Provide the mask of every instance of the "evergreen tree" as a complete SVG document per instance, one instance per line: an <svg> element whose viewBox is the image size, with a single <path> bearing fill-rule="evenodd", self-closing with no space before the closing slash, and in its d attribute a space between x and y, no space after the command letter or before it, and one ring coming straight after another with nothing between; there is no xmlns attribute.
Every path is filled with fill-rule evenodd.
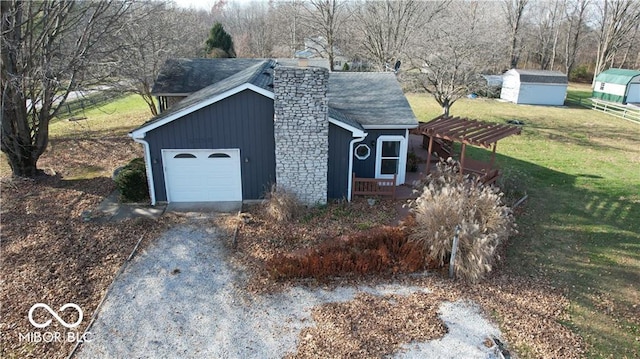
<svg viewBox="0 0 640 359"><path fill-rule="evenodd" d="M224 29L222 23L216 22L210 31L209 37L206 41L206 52L209 57L224 57L229 58L236 57L234 49L233 41L231 37Z"/></svg>

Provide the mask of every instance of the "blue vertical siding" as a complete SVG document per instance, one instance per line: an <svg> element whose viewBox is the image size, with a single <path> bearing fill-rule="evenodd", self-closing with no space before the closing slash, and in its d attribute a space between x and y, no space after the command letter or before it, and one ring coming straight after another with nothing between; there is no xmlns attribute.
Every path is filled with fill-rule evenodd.
<svg viewBox="0 0 640 359"><path fill-rule="evenodd" d="M356 144L355 146L361 143L363 143L369 146L371 150L370 156L364 160L357 159L354 154L353 170L357 177L366 178L375 178L375 164L377 148L376 147L378 137L384 135L399 135L404 137L406 134L406 130L402 129L366 129L367 137L363 141Z"/></svg>
<svg viewBox="0 0 640 359"><path fill-rule="evenodd" d="M328 168L328 174L327 178L328 182L327 197L330 199L338 199L347 198L348 182L350 180L349 167L349 145L352 138L352 133L336 125L330 123L329 128L329 145Z"/></svg>
<svg viewBox="0 0 640 359"><path fill-rule="evenodd" d="M245 90L148 132L145 139L149 144L155 187L156 201L167 201L161 149L227 149L240 148L243 199L260 199L275 179L275 146L273 122L274 115L273 100L250 90Z"/></svg>

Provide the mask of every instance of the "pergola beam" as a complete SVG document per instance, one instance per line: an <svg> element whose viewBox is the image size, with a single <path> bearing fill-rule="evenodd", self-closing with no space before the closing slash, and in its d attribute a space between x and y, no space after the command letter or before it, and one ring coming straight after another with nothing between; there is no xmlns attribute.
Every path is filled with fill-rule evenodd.
<svg viewBox="0 0 640 359"><path fill-rule="evenodd" d="M469 145L488 148L492 149L491 161L490 166L492 169L495 162L496 145L499 140L512 135L517 135L521 134L521 128L509 125L493 123L489 123L471 119L441 115L428 122L421 124L411 133L425 135L430 137L428 149L429 153L427 161L427 171L430 172L431 152L433 148L433 138L439 138L450 141L461 143L461 167L464 169L466 153L466 146Z"/></svg>

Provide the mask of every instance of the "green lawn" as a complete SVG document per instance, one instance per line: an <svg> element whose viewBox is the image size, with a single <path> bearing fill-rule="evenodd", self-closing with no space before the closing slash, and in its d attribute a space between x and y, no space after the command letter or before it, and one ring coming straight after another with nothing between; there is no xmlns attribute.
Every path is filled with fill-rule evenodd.
<svg viewBox="0 0 640 359"><path fill-rule="evenodd" d="M51 151L51 142L68 139L98 139L107 137L124 136L130 131L151 118L151 114L145 102L137 95L129 95L106 103L100 102L94 105L85 105L83 109L76 105L77 101L70 101L71 114L65 110L67 105L63 105L64 111L50 122L50 142L48 150ZM88 167L73 174L72 178L89 178L98 175L110 175L110 173L103 173L100 169ZM4 153L0 153L0 176L10 176L11 170ZM47 152L43 155L47 157Z"/></svg>
<svg viewBox="0 0 640 359"><path fill-rule="evenodd" d="M529 197L524 214L518 217L519 235L514 237L508 252L507 262L510 269L523 275L544 275L566 290L571 301L571 321L566 324L582 335L590 346L589 356L594 358L609 357L632 357L640 355L640 210L640 125L578 106L557 108L553 107L518 105L486 99L463 99L455 103L451 110L452 115L469 117L487 121L502 122L509 119L519 119L525 123L522 134L499 141L497 163L508 173L517 173ZM424 122L440 114L440 108L430 96L412 93L408 98L418 118ZM568 98L588 97L589 86L570 86ZM485 150L473 148L468 155L482 159L490 154Z"/></svg>
<svg viewBox="0 0 640 359"><path fill-rule="evenodd" d="M62 113L50 123L50 128L51 138L57 138L73 136L78 137L109 136L125 134L152 117L146 104L139 95L129 95L110 102L76 111L70 114L66 113ZM83 118L80 120L74 121L70 121L69 118Z"/></svg>

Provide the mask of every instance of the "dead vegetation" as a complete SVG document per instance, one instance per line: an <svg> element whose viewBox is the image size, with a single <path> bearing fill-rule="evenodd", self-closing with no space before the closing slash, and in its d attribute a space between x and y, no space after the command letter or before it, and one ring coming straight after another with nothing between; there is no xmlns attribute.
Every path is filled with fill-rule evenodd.
<svg viewBox="0 0 640 359"><path fill-rule="evenodd" d="M265 196L264 209L268 217L277 222L283 222L292 220L302 207L295 195L287 191L283 188L275 184L273 184Z"/></svg>
<svg viewBox="0 0 640 359"><path fill-rule="evenodd" d="M283 252L275 255L265 263L267 272L273 277L277 279L314 277L319 279L334 276L343 276L379 273L411 273L429 268L435 268L435 261L429 260L423 248L412 242L408 241L406 230L398 227L382 226L365 231L341 236L324 241L316 246L289 252Z"/></svg>
<svg viewBox="0 0 640 359"><path fill-rule="evenodd" d="M462 177L459 173L459 164L453 161L439 163L436 170L427 176L419 189L421 193L417 199L411 202L412 212L415 216L415 225L411 230L410 239L422 246L425 253L436 260L441 266L448 262L453 250L453 238L457 235L459 240L454 266L455 277L472 282L478 282L490 272L498 259L497 250L500 245L504 245L513 230L513 217L509 208L502 204L502 194L495 187L487 186L468 176Z"/></svg>
<svg viewBox="0 0 640 359"><path fill-rule="evenodd" d="M71 139L53 140L49 149L41 159L40 165L49 175L35 179L10 179L5 172L0 187L2 194L0 231L3 237L0 243L0 356L4 358L65 358L74 344L64 341L46 343L21 340L19 336L36 330L28 320L29 308L36 303L45 303L55 310L67 303L75 303L84 311L84 318L79 326L70 331L55 321L45 330L64 334L72 331L81 333L88 325L92 315L110 283L140 238L142 248L166 228L165 224L147 220L130 220L119 223L105 223L99 220L85 222L83 214L92 211L115 187L109 176L112 170L136 156L139 149L123 136L122 138ZM70 323L75 319L62 316Z"/></svg>
<svg viewBox="0 0 640 359"><path fill-rule="evenodd" d="M252 275L246 287L255 294L282 290L292 285L328 286L351 285L372 285L389 281L428 288L430 293L417 293L407 296L375 296L363 294L348 302L326 304L313 309L314 326L303 330L299 336L299 347L290 357L297 358L383 357L399 351L403 344L413 341L429 340L441 337L446 331L437 315L437 309L442 302L468 299L477 302L499 324L510 349L525 358L550 357L578 358L585 355L584 341L563 324L569 321L567 310L569 303L564 292L550 285L541 278L520 277L505 269L490 272L482 282L477 284L449 280L439 269L426 276L421 271L416 275L407 274L411 269L422 270L426 266L407 266L424 262L393 257L392 252L400 253L411 248L411 241L406 241L406 227L383 227L395 223L398 210L393 201L379 201L373 206L368 205L365 198L350 203L336 203L302 212L293 220L280 222L272 221L259 206L249 208L240 227L236 259L249 268ZM415 248L421 259L429 258L422 248ZM409 228L414 225L410 216L403 224Z"/></svg>

